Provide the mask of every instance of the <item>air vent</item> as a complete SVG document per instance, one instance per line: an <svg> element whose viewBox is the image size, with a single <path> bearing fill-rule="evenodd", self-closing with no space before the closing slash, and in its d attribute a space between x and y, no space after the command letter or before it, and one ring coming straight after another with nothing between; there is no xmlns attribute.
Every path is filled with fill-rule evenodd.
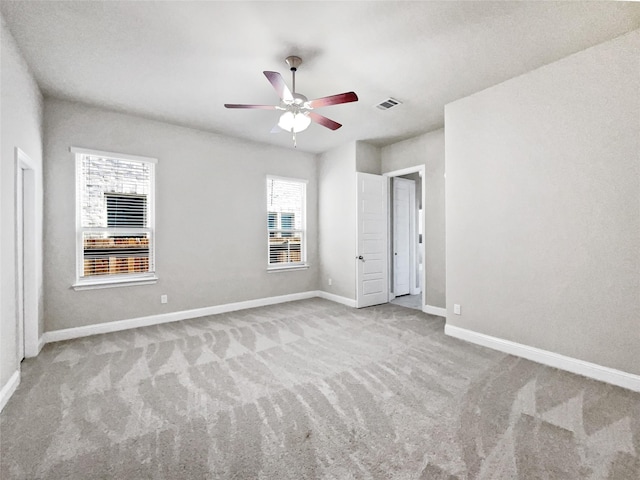
<svg viewBox="0 0 640 480"><path fill-rule="evenodd" d="M403 103L393 98L390 97L375 106L378 107L376 108L383 110L387 110Z"/></svg>

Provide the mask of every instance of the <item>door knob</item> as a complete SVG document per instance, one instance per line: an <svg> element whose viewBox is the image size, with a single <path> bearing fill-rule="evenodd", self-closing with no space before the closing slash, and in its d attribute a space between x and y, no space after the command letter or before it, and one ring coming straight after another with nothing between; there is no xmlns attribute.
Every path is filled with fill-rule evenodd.
<svg viewBox="0 0 640 480"><path fill-rule="evenodd" d="M356 258L363 261L364 261L364 257L361 255Z"/></svg>

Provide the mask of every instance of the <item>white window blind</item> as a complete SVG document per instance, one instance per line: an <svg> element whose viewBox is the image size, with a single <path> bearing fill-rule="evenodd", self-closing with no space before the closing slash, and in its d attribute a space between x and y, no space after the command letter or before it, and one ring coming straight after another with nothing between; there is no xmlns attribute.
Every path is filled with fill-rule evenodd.
<svg viewBox="0 0 640 480"><path fill-rule="evenodd" d="M305 217L306 209L306 181L300 180L275 177L267 177L267 200L268 258L268 265L274 267L292 265L303 265L306 261L306 221Z"/></svg>
<svg viewBox="0 0 640 480"><path fill-rule="evenodd" d="M76 154L77 206L77 283L90 282L110 283L154 277L155 266L154 257L154 189L155 159L73 149Z"/></svg>

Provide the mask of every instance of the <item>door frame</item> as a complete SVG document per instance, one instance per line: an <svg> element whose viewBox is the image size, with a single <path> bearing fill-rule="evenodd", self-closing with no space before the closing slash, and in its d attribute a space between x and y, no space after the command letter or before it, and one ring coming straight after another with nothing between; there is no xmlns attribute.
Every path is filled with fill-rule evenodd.
<svg viewBox="0 0 640 480"><path fill-rule="evenodd" d="M391 200L391 178L415 173L419 174L421 181L421 187L422 223L425 230L419 249L423 260L423 264L421 292L422 301L421 308L423 311L426 304L426 243L426 236L425 201L426 197L425 174L425 165L416 165L418 166L409 167L384 173L383 176L387 178L388 185L387 206L388 244L388 253L387 257L388 261L389 295L389 302L395 298L395 293L392 291L394 282L391 273L392 252L393 246L391 240L391 234L393 226L391 223L391 215L393 207Z"/></svg>
<svg viewBox="0 0 640 480"><path fill-rule="evenodd" d="M36 237L38 231L36 211L37 192L36 181L36 166L29 156L19 148L15 147L15 197L16 285L16 317L17 337L16 342L22 343L16 345L20 361L25 357L35 357L39 352L38 323L38 271Z"/></svg>

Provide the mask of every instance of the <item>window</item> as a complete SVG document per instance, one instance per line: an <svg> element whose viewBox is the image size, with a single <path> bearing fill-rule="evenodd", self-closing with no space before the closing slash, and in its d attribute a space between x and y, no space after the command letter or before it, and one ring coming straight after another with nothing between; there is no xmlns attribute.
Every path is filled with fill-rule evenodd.
<svg viewBox="0 0 640 480"><path fill-rule="evenodd" d="M76 229L77 273L75 288L154 282L156 280L154 254L155 239L154 222L154 195L155 159L135 156L72 148L76 161Z"/></svg>
<svg viewBox="0 0 640 480"><path fill-rule="evenodd" d="M275 177L267 177L267 212L268 248L268 266L275 269L290 266L305 266L306 258L306 241L305 236L306 222L305 218L306 208L306 181Z"/></svg>

